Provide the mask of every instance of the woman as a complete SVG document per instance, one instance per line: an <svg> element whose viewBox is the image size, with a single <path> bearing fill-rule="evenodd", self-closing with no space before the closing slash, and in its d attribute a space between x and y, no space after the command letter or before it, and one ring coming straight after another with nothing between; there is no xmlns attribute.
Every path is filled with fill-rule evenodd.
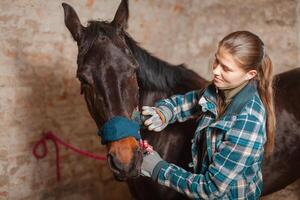
<svg viewBox="0 0 300 200"><path fill-rule="evenodd" d="M143 115L153 115L145 123L149 130L160 131L168 125L177 121L182 122L195 117L200 118L192 142L192 161L191 166L195 172L193 174L175 165L162 160L158 153L154 151L145 155L142 167L142 174L149 177L161 184L172 188L192 198L199 199L258 199L261 194L263 185L261 169L264 153L268 154L272 152L274 140L275 117L274 113L272 87L272 63L265 50L264 44L259 37L249 31L238 31L230 34L220 41L213 66L214 79L202 94L198 91L192 91L184 95L175 95L168 99L164 99L156 103L154 107L143 106Z"/></svg>

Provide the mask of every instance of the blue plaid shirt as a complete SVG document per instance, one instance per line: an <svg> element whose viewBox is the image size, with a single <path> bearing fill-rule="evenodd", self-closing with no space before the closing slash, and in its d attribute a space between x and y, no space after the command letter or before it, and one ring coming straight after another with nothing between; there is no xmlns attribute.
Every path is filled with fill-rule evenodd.
<svg viewBox="0 0 300 200"><path fill-rule="evenodd" d="M257 91L257 85L256 81L250 81L239 93L234 96L231 102L228 106L223 116L216 120L217 109L216 108L216 88L211 84L204 92L202 96L199 95L199 91L193 91L183 95L175 95L168 99L162 100L156 103L156 106L164 105L171 109L173 114L171 121L172 124L176 121L182 122L194 117L199 117L201 109L204 113L198 123L192 142L192 163L194 173L189 172L175 165L165 162L159 170L157 177L158 182L163 185L173 188L177 191L183 193L189 197L195 199L258 199L261 194L263 185L261 167L264 154L264 145L266 141L266 116L265 109ZM200 139L204 138L206 144L202 150L202 155L199 159Z"/></svg>

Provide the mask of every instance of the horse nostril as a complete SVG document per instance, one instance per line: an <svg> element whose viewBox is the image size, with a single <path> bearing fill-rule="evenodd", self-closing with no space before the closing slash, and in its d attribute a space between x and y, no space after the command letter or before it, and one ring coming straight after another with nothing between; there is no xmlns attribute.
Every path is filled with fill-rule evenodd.
<svg viewBox="0 0 300 200"><path fill-rule="evenodd" d="M107 156L107 160L110 161L113 159L113 155L110 153L108 153Z"/></svg>
<svg viewBox="0 0 300 200"><path fill-rule="evenodd" d="M114 155L112 153L108 153L107 156L107 161L109 166L113 172L119 174L121 173L121 170L118 166L118 164L116 160Z"/></svg>

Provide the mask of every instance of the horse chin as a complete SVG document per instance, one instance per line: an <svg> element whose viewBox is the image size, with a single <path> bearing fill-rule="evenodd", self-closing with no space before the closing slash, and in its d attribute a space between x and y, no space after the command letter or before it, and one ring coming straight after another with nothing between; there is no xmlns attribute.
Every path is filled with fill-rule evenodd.
<svg viewBox="0 0 300 200"><path fill-rule="evenodd" d="M128 177L119 175L120 174L116 175L118 174L114 174L115 180L120 181L118 182L123 182L128 180Z"/></svg>
<svg viewBox="0 0 300 200"><path fill-rule="evenodd" d="M130 171L131 172L123 172L117 171L114 169L110 168L112 171L114 176L117 181L127 181L129 179L133 179L138 178L141 174L141 168L138 166L137 165L135 169Z"/></svg>
<svg viewBox="0 0 300 200"><path fill-rule="evenodd" d="M118 173L114 173L115 180L120 181L118 182L123 182L128 180L129 179L134 179L139 177L141 173L140 170L138 170L128 175Z"/></svg>

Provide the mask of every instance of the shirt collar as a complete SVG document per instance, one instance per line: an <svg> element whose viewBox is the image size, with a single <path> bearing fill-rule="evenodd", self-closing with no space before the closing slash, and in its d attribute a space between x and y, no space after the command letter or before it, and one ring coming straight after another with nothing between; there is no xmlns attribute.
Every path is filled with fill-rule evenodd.
<svg viewBox="0 0 300 200"><path fill-rule="evenodd" d="M239 93L248 83L250 81L246 81L244 82L238 86L234 88L222 90L223 94L224 92L225 100L225 104L229 104L235 95Z"/></svg>
<svg viewBox="0 0 300 200"><path fill-rule="evenodd" d="M238 93L233 96L231 101L226 110L225 114L238 114L240 111L248 101L249 100L254 96L257 91L257 81L255 80L250 80L246 86L241 89ZM217 92L218 92L217 88L212 84L210 84L204 92L198 103L202 108L203 113L204 112L209 111L216 115L217 114L216 103Z"/></svg>

